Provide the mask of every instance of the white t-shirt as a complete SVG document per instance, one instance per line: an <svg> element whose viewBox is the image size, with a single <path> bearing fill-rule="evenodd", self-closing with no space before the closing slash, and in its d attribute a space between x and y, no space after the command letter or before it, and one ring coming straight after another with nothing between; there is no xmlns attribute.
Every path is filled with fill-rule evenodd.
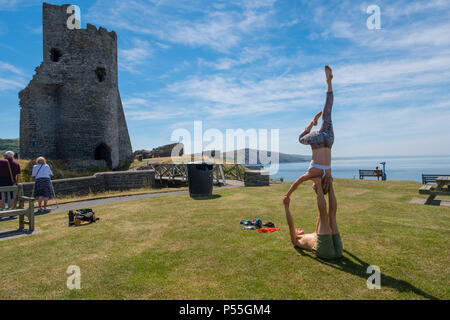
<svg viewBox="0 0 450 320"><path fill-rule="evenodd" d="M50 178L50 175L54 175L53 174L48 164L42 164L44 165L38 164L37 164L33 166L32 175L32 177L35 177L35 179L42 178Z"/></svg>

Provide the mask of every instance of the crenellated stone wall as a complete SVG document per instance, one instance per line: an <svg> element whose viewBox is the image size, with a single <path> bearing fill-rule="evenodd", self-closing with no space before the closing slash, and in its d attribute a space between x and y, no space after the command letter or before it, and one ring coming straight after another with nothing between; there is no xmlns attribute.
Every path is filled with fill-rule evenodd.
<svg viewBox="0 0 450 320"><path fill-rule="evenodd" d="M114 31L108 31L101 27L97 29L94 25L88 24L86 29L69 29L67 25L69 4L60 6L43 3L43 60L27 87L19 93L21 113L20 126L20 154L23 159L30 159L42 156L51 159L104 160L109 168L116 168L120 163L133 161L132 149L119 91L118 86L117 37Z"/></svg>

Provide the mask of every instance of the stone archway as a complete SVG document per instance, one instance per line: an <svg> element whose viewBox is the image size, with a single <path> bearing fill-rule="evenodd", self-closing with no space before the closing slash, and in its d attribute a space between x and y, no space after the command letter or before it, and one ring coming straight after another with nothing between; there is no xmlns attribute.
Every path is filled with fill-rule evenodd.
<svg viewBox="0 0 450 320"><path fill-rule="evenodd" d="M111 149L106 143L100 143L96 148L94 154L95 160L105 160L106 163L109 168L112 168Z"/></svg>

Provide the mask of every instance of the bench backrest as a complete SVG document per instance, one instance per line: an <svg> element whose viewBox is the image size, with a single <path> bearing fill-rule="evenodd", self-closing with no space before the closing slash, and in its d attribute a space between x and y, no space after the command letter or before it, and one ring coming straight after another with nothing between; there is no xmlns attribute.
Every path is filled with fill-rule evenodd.
<svg viewBox="0 0 450 320"><path fill-rule="evenodd" d="M0 187L0 194L1 198L0 203L0 211L11 209L15 209L17 206L18 202L18 198L20 194L20 190L19 186L9 186L5 187ZM12 206L10 206L11 202L11 200L14 200Z"/></svg>
<svg viewBox="0 0 450 320"><path fill-rule="evenodd" d="M382 176L382 170L361 170L360 168L359 173L359 175L362 176Z"/></svg>
<svg viewBox="0 0 450 320"><path fill-rule="evenodd" d="M436 184L436 181L438 177L443 176L450 176L450 174L422 174L422 184L428 184L433 183L431 184Z"/></svg>

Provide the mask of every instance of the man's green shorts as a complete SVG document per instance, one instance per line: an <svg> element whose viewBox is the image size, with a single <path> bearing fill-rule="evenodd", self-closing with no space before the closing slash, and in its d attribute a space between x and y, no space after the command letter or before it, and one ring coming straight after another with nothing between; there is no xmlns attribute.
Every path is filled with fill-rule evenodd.
<svg viewBox="0 0 450 320"><path fill-rule="evenodd" d="M342 257L343 247L342 241L339 233L331 235L332 234L321 234L317 235L317 240L316 244L314 248L317 256L323 259L336 259Z"/></svg>

